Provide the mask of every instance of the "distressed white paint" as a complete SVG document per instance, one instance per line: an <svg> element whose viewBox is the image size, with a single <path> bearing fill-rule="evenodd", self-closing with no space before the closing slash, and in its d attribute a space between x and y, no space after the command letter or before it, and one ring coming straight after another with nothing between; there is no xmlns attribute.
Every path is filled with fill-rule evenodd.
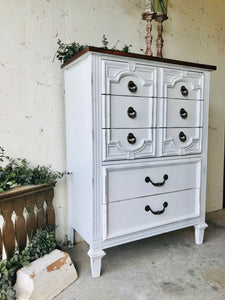
<svg viewBox="0 0 225 300"><path fill-rule="evenodd" d="M184 159L176 161L172 160L168 161L163 160L153 161L151 160L144 163L140 162L137 164L129 163L131 164L109 165L103 167L103 173L104 175L103 182L106 193L103 197L102 201L105 205L108 202L117 202L126 199L130 199L138 197L146 197L146 196L172 192L190 189L200 188L200 178L201 162L199 158L195 158L190 161L190 159ZM150 177L153 182L162 182L164 174L168 174L168 178L163 186L153 186L150 182L146 183L144 178ZM185 174L185 176L181 176L181 174Z"/></svg>
<svg viewBox="0 0 225 300"><path fill-rule="evenodd" d="M131 233L147 229L165 225L176 222L198 217L200 214L197 203L199 202L199 189L191 189L177 192L152 196L140 198L125 200L117 202L107 203L108 206L104 230L104 239L110 239ZM164 202L168 202L168 206L163 214L159 215L155 215L150 212L145 212L145 208L148 204L153 211L162 211Z"/></svg>
<svg viewBox="0 0 225 300"><path fill-rule="evenodd" d="M135 128L155 127L155 104L156 100L154 98L140 97L138 103L135 97L113 96L105 95L107 96L102 96L102 103L103 107L102 112L102 124L103 128L111 128L115 129L132 127ZM135 112L132 111L131 117L127 118L123 118L128 114L128 107L132 107ZM138 109L139 115L136 114L135 118L132 117Z"/></svg>
<svg viewBox="0 0 225 300"><path fill-rule="evenodd" d="M68 200L71 212L68 224L77 231L87 242L90 246L89 252L92 276L96 277L100 276L103 249L136 239L150 236L172 230L194 225L196 233L196 243L200 244L203 240L205 219L208 118L209 94L209 70L195 67L195 72L189 67L164 63L156 63L151 61L117 56L92 52L88 52L65 67L65 85L67 144L67 156L68 166L76 176L71 177L69 184L69 195ZM164 106L160 101L166 101L170 111L171 97L179 102L189 101L202 102L202 107L189 122L189 128L183 127L182 117L179 111L175 110L171 113L171 119L175 114L178 123L176 128L158 127L154 128L142 127L133 128L132 123L126 128L104 128L105 124L112 124L109 120L116 119L117 111L121 109L120 102L116 102L114 109L110 109L106 112L107 105L103 101L111 103L115 100L115 95L122 95L120 101L124 101L124 94L127 98L127 109L130 105L129 100L135 105L145 97L152 98L154 90L157 90L159 103L147 117L147 124L152 123L152 115L166 125ZM146 146L146 132L154 130L155 134L150 150ZM149 70L150 84L154 81L154 89L149 89L143 70ZM181 85L186 85L190 97L184 100L181 91ZM149 110L147 100L145 106L137 106L137 115L143 114L143 110ZM137 91L129 92L129 80L138 85ZM127 136L130 131L136 137L136 141L131 144ZM179 137L180 131L185 132L187 139L183 141ZM162 75L168 72L168 67L174 67L168 78ZM129 120L128 111L124 110L123 120ZM196 121L202 119L201 127L195 127ZM105 153L109 146L114 148L108 152L105 160ZM128 73L125 66L132 65L132 69ZM158 75L155 81L151 71ZM188 115L192 113L190 105L187 111Z"/></svg>
<svg viewBox="0 0 225 300"><path fill-rule="evenodd" d="M0 93L0 145L5 147L8 155L16 157L25 157L33 164L51 164L54 170L65 170L65 131L63 78L58 61L52 62L57 46L56 42L58 38L66 42L76 41L93 45L101 46L102 34L106 34L110 42L110 47L120 40L118 48L122 48L123 44L133 44L132 51L140 53L140 48L144 48L145 22L141 20L141 13L145 2L140 0L88 0L84 1L64 0L26 0L22 1L10 0L1 0L0 7L1 30L0 35L1 40L0 55L0 78L1 82ZM224 76L225 63L224 56L224 35L225 21L224 16L225 4L224 0L209 0L187 1L169 0L169 20L164 23L164 57L218 65L218 70L212 74L209 119L209 151L208 162L207 207L209 211L221 208L222 203L224 140L224 119L225 103L223 97L225 93ZM56 187L55 205L56 209L56 219L60 236L63 237L66 232L67 225L66 180L62 179ZM153 52L156 53L155 43L156 31L156 25L153 21Z"/></svg>
<svg viewBox="0 0 225 300"><path fill-rule="evenodd" d="M209 226L205 223L202 223L194 226L195 228L195 242L197 245L201 245L203 242L204 237L204 233L205 229Z"/></svg>
<svg viewBox="0 0 225 300"><path fill-rule="evenodd" d="M102 257L106 256L105 255L105 252L102 250L96 251L92 251L94 250L90 249L87 254L89 255L90 259L90 264L92 276L94 278L100 277L101 269L101 263Z"/></svg>
<svg viewBox="0 0 225 300"><path fill-rule="evenodd" d="M158 105L160 105L165 106L161 109L163 109L163 113L161 117L162 118L158 118L158 126L161 127L190 127L192 126L197 127L202 127L202 123L203 101L188 100L168 99L161 99L158 101ZM187 112L188 110L188 114L186 118L181 118L181 109L183 109Z"/></svg>
<svg viewBox="0 0 225 300"><path fill-rule="evenodd" d="M16 291L16 295L18 300L39 300L52 299L66 288L79 277L69 255L66 253L59 250L53 250L52 252L38 259L26 266L22 268L17 271L17 278L16 283L14 287Z"/></svg>

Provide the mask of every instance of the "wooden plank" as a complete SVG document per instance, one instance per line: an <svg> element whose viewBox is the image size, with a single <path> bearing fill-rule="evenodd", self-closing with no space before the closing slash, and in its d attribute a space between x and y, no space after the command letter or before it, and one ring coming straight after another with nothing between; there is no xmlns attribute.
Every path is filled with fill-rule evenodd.
<svg viewBox="0 0 225 300"><path fill-rule="evenodd" d="M9 259L13 254L15 250L15 239L16 241L20 252L26 247L27 237L31 238L38 228L44 228L47 224L50 226L55 225L55 213L52 202L54 195L54 187L57 182L53 182L49 184L20 186L0 194L0 213L3 217L4 221L2 233L0 229L0 256L2 255L3 243L6 251L7 259ZM14 210L16 214L15 227L11 219ZM26 208L28 214L27 219L27 223L23 215L23 211ZM44 203L45 199L47 204L47 211L44 210ZM34 209L37 204L37 218ZM48 222L47 223L46 214L48 218Z"/></svg>
<svg viewBox="0 0 225 300"><path fill-rule="evenodd" d="M3 247L2 249L3 245L3 239L1 229L0 227L0 261L2 258L2 253Z"/></svg>
<svg viewBox="0 0 225 300"><path fill-rule="evenodd" d="M1 212L4 220L3 227L3 241L6 253L7 259L11 258L14 253L15 249L15 232L14 225L11 219L13 211L13 207L12 202L6 202L8 203L4 203L4 205L1 205Z"/></svg>
<svg viewBox="0 0 225 300"><path fill-rule="evenodd" d="M24 196L32 194L36 192L50 190L55 186L56 182L55 181L47 184L33 185L31 185L19 186L6 191L2 193L0 193L0 202L4 202L18 197L19 196Z"/></svg>
<svg viewBox="0 0 225 300"><path fill-rule="evenodd" d="M36 233L37 229L37 220L34 212L35 200L35 195L33 194L31 195L29 195L25 196L25 206L27 210L28 214L27 219L27 232L29 239Z"/></svg>
<svg viewBox="0 0 225 300"><path fill-rule="evenodd" d="M3 246L3 242L2 231L0 227L0 261L2 258ZM1 202L0 205L0 215L2 215L1 210Z"/></svg>
<svg viewBox="0 0 225 300"><path fill-rule="evenodd" d="M53 205L54 191L53 189L51 190L47 192L46 191L46 195L45 199L47 204L46 212L47 218L47 223L49 227L54 226L55 224L55 213Z"/></svg>
<svg viewBox="0 0 225 300"><path fill-rule="evenodd" d="M20 252L26 247L27 237L27 232L26 223L25 219L23 215L23 211L25 206L25 201L23 197L19 197L19 198L13 200L13 207L16 214L15 227L15 235L18 247Z"/></svg>
<svg viewBox="0 0 225 300"><path fill-rule="evenodd" d="M108 54L117 56L126 57L145 60L149 61L156 62L171 64L194 67L203 69L212 70L216 70L217 68L216 66L212 65L203 64L191 62L175 60L173 59L162 58L158 57L145 55L136 53L124 52L116 50L113 50L101 48L90 46L88 46L76 55L61 66L62 69L83 55L88 52L93 52L97 53Z"/></svg>
<svg viewBox="0 0 225 300"><path fill-rule="evenodd" d="M46 191L42 192L40 192L35 194L35 201L38 209L37 212L37 228L40 229L46 227L46 214L43 206L44 204L45 197Z"/></svg>

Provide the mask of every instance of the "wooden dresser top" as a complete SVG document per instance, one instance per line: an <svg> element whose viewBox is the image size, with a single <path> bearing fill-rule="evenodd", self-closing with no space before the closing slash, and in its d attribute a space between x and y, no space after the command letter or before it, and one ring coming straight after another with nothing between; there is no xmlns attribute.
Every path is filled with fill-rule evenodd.
<svg viewBox="0 0 225 300"><path fill-rule="evenodd" d="M124 52L116 50L112 50L101 48L90 46L88 46L76 55L61 66L61 68L63 68L83 55L88 52L92 52L104 54L108 54L116 56L120 56L124 57L140 59L148 61L165 63L179 65L193 67L210 70L212 71L217 69L217 67L213 65L211 65L196 63L190 62L171 59L155 57L156 56L148 56L148 55L126 52Z"/></svg>

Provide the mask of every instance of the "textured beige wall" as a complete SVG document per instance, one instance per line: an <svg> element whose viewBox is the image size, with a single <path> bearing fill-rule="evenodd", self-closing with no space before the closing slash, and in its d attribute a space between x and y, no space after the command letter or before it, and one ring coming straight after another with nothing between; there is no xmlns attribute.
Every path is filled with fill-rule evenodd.
<svg viewBox="0 0 225 300"><path fill-rule="evenodd" d="M65 170L65 134L63 78L58 62L52 63L53 56L56 50L56 35L64 36L65 28L65 6L63 1L17 0L0 0L0 38L1 42L0 53L0 143L5 149L8 155L15 157L25 157L33 164L51 164L53 169L60 170ZM64 179L57 186L55 201L57 222L60 223L60 236L66 231L66 185Z"/></svg>
<svg viewBox="0 0 225 300"><path fill-rule="evenodd" d="M60 170L65 170L65 128L63 78L58 61L52 62L57 46L57 39L67 42L75 41L97 46L101 46L102 35L106 33L111 47L119 40L118 48L122 48L125 43L133 45L132 52L138 52L145 47L144 40L145 23L140 18L143 7L144 0L31 0L0 0L0 15L1 25L0 36L1 42L0 57L0 143L10 156L25 157L34 164L51 164L53 169ZM225 102L223 98L225 94L225 61L224 57L225 37L225 19L223 14L225 10L225 0L169 0L168 12L169 20L165 22L164 31L164 57L218 65L218 71L212 73L209 136L208 184L207 203L208 211L222 208L224 141L224 120ZM55 202L57 223L60 224L59 232L62 237L66 231L66 180L64 179L57 184ZM154 23L152 35L156 36L156 28ZM155 54L155 40L153 40L153 49Z"/></svg>
<svg viewBox="0 0 225 300"><path fill-rule="evenodd" d="M165 25L165 57L192 61L216 65L219 70L211 73L210 107L209 118L209 139L208 162L207 199L207 211L215 210L222 207L223 189L223 173L224 145L225 103L224 99L225 91L225 20L224 16L225 8L225 0L187 0L169 0L169 14L170 18Z"/></svg>

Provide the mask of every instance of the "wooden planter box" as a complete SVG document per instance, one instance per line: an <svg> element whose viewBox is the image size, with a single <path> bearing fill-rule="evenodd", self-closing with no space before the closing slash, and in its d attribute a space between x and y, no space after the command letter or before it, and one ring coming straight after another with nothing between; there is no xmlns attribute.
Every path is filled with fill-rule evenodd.
<svg viewBox="0 0 225 300"><path fill-rule="evenodd" d="M34 185L20 186L9 190L0 194L0 214L3 218L3 223L2 230L0 227L0 257L2 254L4 244L7 260L12 256L15 250L16 244L21 252L26 247L27 241L37 230L49 226L55 226L55 212L53 207L54 187L57 182L53 182L49 184ZM15 214L15 222L12 221L12 215Z"/></svg>

